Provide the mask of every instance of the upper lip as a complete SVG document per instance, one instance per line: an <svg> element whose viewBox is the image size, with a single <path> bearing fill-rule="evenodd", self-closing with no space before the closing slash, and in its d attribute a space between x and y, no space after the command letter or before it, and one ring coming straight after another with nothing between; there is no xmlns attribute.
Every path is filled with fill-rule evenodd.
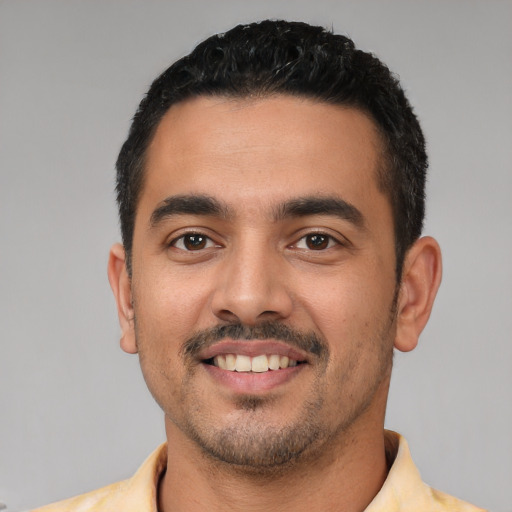
<svg viewBox="0 0 512 512"><path fill-rule="evenodd" d="M270 340L240 340L226 339L216 343L198 353L199 360L207 360L219 355L232 354L253 357L265 354L269 355L274 354L282 356L286 356L290 359L299 361L308 362L308 354L305 352L281 341L268 339Z"/></svg>

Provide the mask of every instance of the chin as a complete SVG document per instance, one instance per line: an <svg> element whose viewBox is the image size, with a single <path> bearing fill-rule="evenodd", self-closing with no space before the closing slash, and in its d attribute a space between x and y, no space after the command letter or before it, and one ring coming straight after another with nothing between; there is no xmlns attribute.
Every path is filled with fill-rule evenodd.
<svg viewBox="0 0 512 512"><path fill-rule="evenodd" d="M223 418L222 424L216 423L210 415L203 415L200 409L195 409L195 414L191 414L183 426L177 425L189 438L193 440L205 455L215 461L228 464L241 471L266 472L292 465L329 437L328 430L318 421L323 404L322 400L306 403L290 417L291 410L285 414L275 410L279 405L257 396L245 396L237 398L234 412Z"/></svg>

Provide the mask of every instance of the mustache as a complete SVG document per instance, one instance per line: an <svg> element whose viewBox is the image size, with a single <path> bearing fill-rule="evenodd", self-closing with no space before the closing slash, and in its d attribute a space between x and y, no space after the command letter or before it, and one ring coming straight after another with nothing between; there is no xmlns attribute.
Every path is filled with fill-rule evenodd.
<svg viewBox="0 0 512 512"><path fill-rule="evenodd" d="M217 326L199 331L184 342L181 348L181 352L185 358L195 358L199 352L226 338L230 338L234 340L246 340L273 339L284 342L294 347L319 357L327 357L329 353L328 345L324 339L313 331L303 331L297 330L277 322L266 322L253 326L249 326L238 323Z"/></svg>

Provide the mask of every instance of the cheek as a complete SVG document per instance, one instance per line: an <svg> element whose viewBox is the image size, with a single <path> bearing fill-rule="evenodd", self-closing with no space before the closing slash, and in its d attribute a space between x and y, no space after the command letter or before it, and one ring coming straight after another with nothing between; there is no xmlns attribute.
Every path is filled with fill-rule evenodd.
<svg viewBox="0 0 512 512"><path fill-rule="evenodd" d="M134 285L134 295L137 306L136 313L141 333L145 338L160 339L164 336L174 345L177 340L181 343L195 331L200 328L200 318L208 299L207 287L200 275L169 268L164 266L147 273Z"/></svg>
<svg viewBox="0 0 512 512"><path fill-rule="evenodd" d="M356 268L344 269L320 279L306 280L297 279L297 299L305 313L314 322L314 328L322 334L332 346L332 352L348 350L355 345L362 343L366 340L373 340L380 335L389 323L391 307L394 294L394 282L389 278L384 279L379 273L366 266L364 270L359 272Z"/></svg>
<svg viewBox="0 0 512 512"><path fill-rule="evenodd" d="M367 316L372 305L371 299L362 280L358 279L353 272L340 272L311 280L298 280L295 282L302 283L297 286L296 293L299 301L313 319L316 325L320 330L333 333L339 330L344 330L360 322L362 318Z"/></svg>
<svg viewBox="0 0 512 512"><path fill-rule="evenodd" d="M134 295L135 329L141 369L147 385L152 395L163 410L167 412L172 409L171 405L180 401L179 384L183 377L183 365L179 354L183 342L190 333L190 325L193 325L191 304L184 300L182 291L167 274L146 272L143 276L139 275L133 287Z"/></svg>

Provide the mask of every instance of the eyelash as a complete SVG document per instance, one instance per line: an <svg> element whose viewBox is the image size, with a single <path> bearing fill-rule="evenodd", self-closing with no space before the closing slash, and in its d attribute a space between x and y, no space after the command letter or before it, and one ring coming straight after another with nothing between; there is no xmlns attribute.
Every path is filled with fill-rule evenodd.
<svg viewBox="0 0 512 512"><path fill-rule="evenodd" d="M212 238L200 232L188 232L190 233L185 233L173 239L169 244L170 247L173 247L183 251L190 252L195 252L195 250L190 248L186 248L185 241L188 237L189 241L193 237L197 237L203 239L205 242L205 246L198 247L194 248L198 251L210 248L215 246L219 247L219 245L214 242ZM181 243L182 247L178 247Z"/></svg>
<svg viewBox="0 0 512 512"><path fill-rule="evenodd" d="M301 237L293 246L299 249L314 251L320 252L331 248L336 246L342 245L337 239L330 235L326 233L320 232L311 232ZM307 246L308 242L308 238L315 244L314 238L321 238L320 242L316 248L311 247ZM306 247L299 247L299 245L303 240ZM320 247L326 242L328 244L324 247Z"/></svg>
<svg viewBox="0 0 512 512"><path fill-rule="evenodd" d="M343 244L333 236L323 232L311 232L302 236L294 243L289 246L306 251L321 252ZM189 252L197 252L214 247L222 247L216 244L212 238L200 232L189 232L181 235L173 239L168 245L182 251ZM185 246L187 238L190 242L195 236L200 240L196 240L196 247L193 248ZM308 241L311 241L313 245L317 243L317 247L308 246ZM299 246L304 241L304 247ZM320 240L313 240L318 237Z"/></svg>

